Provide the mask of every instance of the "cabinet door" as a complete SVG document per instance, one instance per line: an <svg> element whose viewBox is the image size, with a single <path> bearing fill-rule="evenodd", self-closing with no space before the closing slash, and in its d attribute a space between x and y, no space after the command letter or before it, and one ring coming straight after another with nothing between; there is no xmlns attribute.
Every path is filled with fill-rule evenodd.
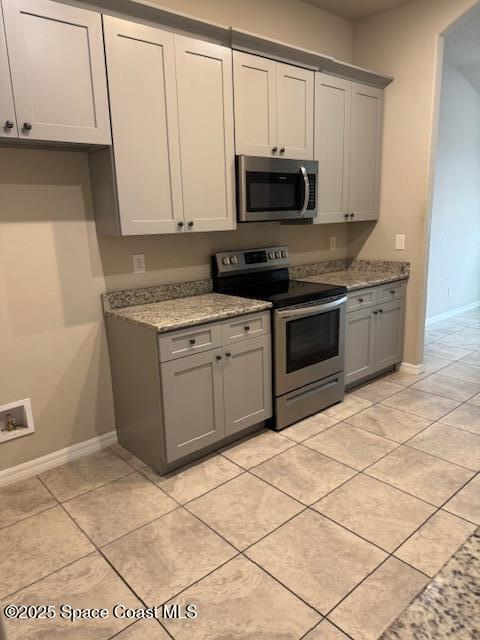
<svg viewBox="0 0 480 640"><path fill-rule="evenodd" d="M345 355L346 362L345 367L346 371L345 382L347 385L362 379L374 373L375 369L375 340L376 320L377 316L376 309L369 308L358 310L347 314L346 340Z"/></svg>
<svg viewBox="0 0 480 640"><path fill-rule="evenodd" d="M315 134L314 157L319 163L317 216L314 223L324 223L345 222L348 216L349 160L351 93L351 82L340 78L316 72L315 85Z"/></svg>
<svg viewBox="0 0 480 640"><path fill-rule="evenodd" d="M18 138L18 133L14 105L9 64L7 50L3 21L2 8L0 3L0 137L11 138Z"/></svg>
<svg viewBox="0 0 480 640"><path fill-rule="evenodd" d="M226 437L248 427L268 419L272 414L271 340L271 336L269 334L230 345L224 349L224 383L225 425Z"/></svg>
<svg viewBox="0 0 480 640"><path fill-rule="evenodd" d="M161 368L164 426L167 463L177 459L199 450L225 437L224 418L222 360L220 350L213 350L208 352L182 358L161 364Z"/></svg>
<svg viewBox="0 0 480 640"><path fill-rule="evenodd" d="M110 145L110 133L101 18L99 13L47 0L3 0L5 25L19 132L19 137L38 140Z"/></svg>
<svg viewBox="0 0 480 640"><path fill-rule="evenodd" d="M314 72L289 65L277 63L277 105L279 157L306 160L313 160L314 137L313 133L314 123Z"/></svg>
<svg viewBox="0 0 480 640"><path fill-rule="evenodd" d="M277 133L277 62L268 59L240 52L234 50L233 55L234 89L235 95L235 145L237 154L260 156L278 156Z"/></svg>
<svg viewBox="0 0 480 640"><path fill-rule="evenodd" d="M383 90L352 82L351 128L350 143L350 190L349 210L353 221L374 220L378 218L382 134L383 124Z"/></svg>
<svg viewBox="0 0 480 640"><path fill-rule="evenodd" d="M375 370L378 371L398 363L402 360L403 342L404 310L404 299L381 304L378 310L376 336L375 359Z"/></svg>
<svg viewBox="0 0 480 640"><path fill-rule="evenodd" d="M189 231L214 231L235 229L235 210L234 189L235 167L233 115L232 54L229 48L181 36L175 36L175 44L180 142L182 186L185 222Z"/></svg>
<svg viewBox="0 0 480 640"><path fill-rule="evenodd" d="M122 235L172 233L184 227L178 227L178 222L183 220L178 133L174 48L174 38L172 33L104 15L105 42L109 85L117 194Z"/></svg>

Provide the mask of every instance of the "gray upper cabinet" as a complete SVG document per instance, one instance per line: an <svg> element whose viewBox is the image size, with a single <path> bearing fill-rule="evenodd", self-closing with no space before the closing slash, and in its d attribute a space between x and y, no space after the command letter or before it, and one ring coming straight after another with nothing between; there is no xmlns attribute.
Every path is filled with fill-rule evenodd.
<svg viewBox="0 0 480 640"><path fill-rule="evenodd" d="M278 155L277 132L277 83L276 62L268 59L240 52L234 51L233 56L234 89L235 97L235 142L237 154L251 155L268 157Z"/></svg>
<svg viewBox="0 0 480 640"><path fill-rule="evenodd" d="M175 50L182 187L185 227L186 231L219 231L235 229L235 194L234 187L235 177L232 66L232 53L229 48L190 38L175 35Z"/></svg>
<svg viewBox="0 0 480 640"><path fill-rule="evenodd" d="M232 53L229 48L171 33L163 30L104 15L105 40L114 149L90 153L90 162L97 226L100 232L109 235L138 235L230 230L235 228L234 155Z"/></svg>
<svg viewBox="0 0 480 640"><path fill-rule="evenodd" d="M344 222L348 217L349 195L349 182L348 177L349 167L350 125L351 101L351 82L340 78L323 74L317 72L315 90L315 158L319 163L318 192L318 210L317 217L313 222L322 223Z"/></svg>
<svg viewBox="0 0 480 640"><path fill-rule="evenodd" d="M346 372L345 379L346 385L350 384L367 377L373 374L375 370L375 345L376 315L371 308L364 308L347 314L346 340L345 353L346 362L345 367Z"/></svg>
<svg viewBox="0 0 480 640"><path fill-rule="evenodd" d="M3 21L2 8L0 4L0 137L7 138L17 138L18 134L11 81L6 42Z"/></svg>
<svg viewBox="0 0 480 640"><path fill-rule="evenodd" d="M122 235L171 233L176 231L183 216L176 90L174 37L172 33L135 23L104 15L104 28L111 110L115 178L108 176L110 184L104 186L105 190L116 184L120 230ZM92 153L93 162L100 156L110 155L110 151ZM139 135L139 125L144 125L148 135Z"/></svg>
<svg viewBox="0 0 480 640"><path fill-rule="evenodd" d="M2 0L7 45L18 128L11 133L23 139L59 142L107 145L111 143L101 19L100 14L49 0ZM2 94L5 81L5 69L1 69ZM2 95L1 104L6 99Z"/></svg>
<svg viewBox="0 0 480 640"><path fill-rule="evenodd" d="M233 55L235 104L235 146L237 154L265 156L307 160L313 158L313 134L314 72L246 53L235 51Z"/></svg>
<svg viewBox="0 0 480 640"><path fill-rule="evenodd" d="M313 159L314 93L314 72L287 64L277 63L277 117L279 156L292 159L309 160Z"/></svg>
<svg viewBox="0 0 480 640"><path fill-rule="evenodd" d="M225 437L223 387L222 359L221 350L213 350L182 358L162 364L161 375L166 452L167 461L172 462L218 441Z"/></svg>
<svg viewBox="0 0 480 640"><path fill-rule="evenodd" d="M384 303L379 305L377 319L375 359L375 367L377 371L381 370L397 363L401 360L403 341L404 313L404 300L400 299Z"/></svg>
<svg viewBox="0 0 480 640"><path fill-rule="evenodd" d="M382 134L383 124L383 90L317 72L315 94L315 159L319 161L319 179L318 212L316 223L374 220L378 218Z"/></svg>
<svg viewBox="0 0 480 640"><path fill-rule="evenodd" d="M248 427L263 421L272 416L271 348L271 338L269 334L231 344L224 351L225 434L228 436Z"/></svg>
<svg viewBox="0 0 480 640"><path fill-rule="evenodd" d="M378 218L383 118L383 90L352 82L351 117L350 160L349 183L349 215L353 214L353 221L374 220Z"/></svg>

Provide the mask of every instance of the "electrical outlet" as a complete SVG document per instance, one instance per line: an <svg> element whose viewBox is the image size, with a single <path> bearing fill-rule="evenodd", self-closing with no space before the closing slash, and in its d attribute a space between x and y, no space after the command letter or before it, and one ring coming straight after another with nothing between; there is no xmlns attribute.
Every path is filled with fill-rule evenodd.
<svg viewBox="0 0 480 640"><path fill-rule="evenodd" d="M336 238L335 236L331 236L330 239L330 250L336 250Z"/></svg>
<svg viewBox="0 0 480 640"><path fill-rule="evenodd" d="M145 258L144 254L133 254L132 256L133 272L138 274L139 273L145 273L146 269L145 264Z"/></svg>
<svg viewBox="0 0 480 640"><path fill-rule="evenodd" d="M395 249L398 250L405 250L405 235L403 234L397 234L395 237Z"/></svg>
<svg viewBox="0 0 480 640"><path fill-rule="evenodd" d="M453 289L452 285L451 287L450 285L448 288L448 297L452 297Z"/></svg>

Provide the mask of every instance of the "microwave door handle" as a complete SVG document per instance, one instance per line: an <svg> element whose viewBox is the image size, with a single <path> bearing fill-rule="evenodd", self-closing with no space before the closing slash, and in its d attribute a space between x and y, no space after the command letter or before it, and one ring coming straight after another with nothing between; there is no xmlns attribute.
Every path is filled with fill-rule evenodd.
<svg viewBox="0 0 480 640"><path fill-rule="evenodd" d="M310 193L310 184L307 172L304 166L299 167L303 178L304 188L304 199L302 207L299 212L299 216L303 218L308 206L309 199Z"/></svg>

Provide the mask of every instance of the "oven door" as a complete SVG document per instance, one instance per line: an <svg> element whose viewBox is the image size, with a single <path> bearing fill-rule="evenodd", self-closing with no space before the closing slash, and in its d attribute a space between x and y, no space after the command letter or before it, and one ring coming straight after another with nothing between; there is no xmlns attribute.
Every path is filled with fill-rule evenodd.
<svg viewBox="0 0 480 640"><path fill-rule="evenodd" d="M238 200L238 209L239 221L245 222L285 220L311 220L316 214L316 178L318 162L314 161L303 161L272 158L241 156L237 156Z"/></svg>
<svg viewBox="0 0 480 640"><path fill-rule="evenodd" d="M275 311L275 393L276 397L344 370L344 353L346 302L346 296L327 299L319 303L288 308Z"/></svg>

